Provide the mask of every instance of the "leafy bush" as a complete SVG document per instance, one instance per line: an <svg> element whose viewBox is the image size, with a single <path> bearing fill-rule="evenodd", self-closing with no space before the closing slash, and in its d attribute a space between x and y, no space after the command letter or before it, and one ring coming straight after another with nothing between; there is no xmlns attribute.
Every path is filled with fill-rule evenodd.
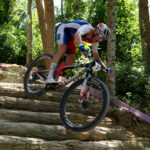
<svg viewBox="0 0 150 150"><path fill-rule="evenodd" d="M148 72L145 71L145 67L138 62L135 63L137 64L127 64L123 65L121 64L116 71L116 95L118 96L124 101L129 104L142 110L143 111L150 112L150 78Z"/></svg>
<svg viewBox="0 0 150 150"><path fill-rule="evenodd" d="M0 53L1 59L0 57L0 62L6 63L10 63L25 64L25 55L26 53L25 48L26 50L25 43L25 37L23 31L20 31L22 30L16 28L12 25L7 24L7 25L0 26L0 31L1 29L0 36Z"/></svg>

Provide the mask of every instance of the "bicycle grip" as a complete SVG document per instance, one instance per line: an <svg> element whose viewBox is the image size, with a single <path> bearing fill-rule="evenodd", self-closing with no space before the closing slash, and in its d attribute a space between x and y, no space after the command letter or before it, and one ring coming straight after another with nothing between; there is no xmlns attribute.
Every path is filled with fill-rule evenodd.
<svg viewBox="0 0 150 150"><path fill-rule="evenodd" d="M107 68L105 69L107 73L111 73L112 71L112 69L111 68Z"/></svg>
<svg viewBox="0 0 150 150"><path fill-rule="evenodd" d="M89 50L86 49L83 44L79 46L80 50L88 55L89 55Z"/></svg>

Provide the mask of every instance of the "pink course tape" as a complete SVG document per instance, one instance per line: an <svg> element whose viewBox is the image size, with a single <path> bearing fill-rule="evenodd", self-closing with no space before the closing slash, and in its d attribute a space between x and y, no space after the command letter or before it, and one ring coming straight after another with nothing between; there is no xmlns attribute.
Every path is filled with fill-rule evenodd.
<svg viewBox="0 0 150 150"><path fill-rule="evenodd" d="M136 109L131 106L130 106L127 104L119 100L112 100L111 103L119 107L120 107L125 110L131 112L131 113L145 121L145 122L150 123L150 116L143 113Z"/></svg>

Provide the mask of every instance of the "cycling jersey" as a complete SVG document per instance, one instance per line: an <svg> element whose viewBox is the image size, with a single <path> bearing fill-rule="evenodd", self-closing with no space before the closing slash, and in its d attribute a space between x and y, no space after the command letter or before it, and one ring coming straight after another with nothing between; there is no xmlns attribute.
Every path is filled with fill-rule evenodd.
<svg viewBox="0 0 150 150"><path fill-rule="evenodd" d="M83 41L85 41L91 43L92 43L92 49L92 51L97 51L98 43L94 43L93 44L91 40L86 39L86 35L92 30L94 29L91 24L85 21L81 20L73 20L75 21L71 21L59 24L56 28L56 36L58 44L58 45L60 44L64 44L68 46L66 47L70 50L72 50L74 55L76 54L76 50L74 38L75 33L79 31L81 35ZM71 46L72 44L72 48Z"/></svg>

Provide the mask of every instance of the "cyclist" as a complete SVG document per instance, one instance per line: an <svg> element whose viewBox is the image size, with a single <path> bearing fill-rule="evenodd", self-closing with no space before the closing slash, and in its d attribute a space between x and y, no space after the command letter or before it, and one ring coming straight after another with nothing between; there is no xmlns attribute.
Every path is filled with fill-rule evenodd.
<svg viewBox="0 0 150 150"><path fill-rule="evenodd" d="M97 50L100 41L101 43L103 40L107 40L111 33L109 28L103 23L98 24L96 28L94 29L90 23L83 20L73 20L75 21L71 21L59 24L56 28L56 37L58 44L58 50L53 59L50 67L50 71L48 77L49 78L45 81L48 83L56 83L58 82L54 80L53 75L54 70L56 67L58 63L65 53L67 53L65 64L66 65L72 65L75 61L76 50L76 46L75 43L77 43L79 47L79 48L86 58L89 54L89 51L86 49L82 43L82 41L85 41L91 43L93 56L95 60L97 60L103 68L107 68L101 59Z"/></svg>

